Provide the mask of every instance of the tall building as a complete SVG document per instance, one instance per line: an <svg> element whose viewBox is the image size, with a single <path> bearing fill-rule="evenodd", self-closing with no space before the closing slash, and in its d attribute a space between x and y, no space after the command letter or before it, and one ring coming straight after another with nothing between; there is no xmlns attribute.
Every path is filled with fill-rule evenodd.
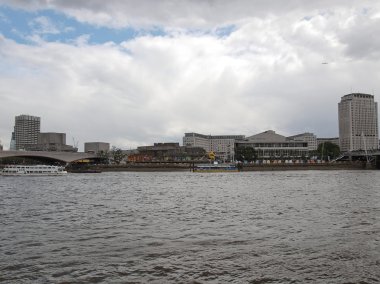
<svg viewBox="0 0 380 284"><path fill-rule="evenodd" d="M233 160L235 155L234 148L236 140L241 140L246 137L243 135L206 135L195 133L185 133L185 135L183 138L183 145L186 146L199 147L203 148L207 152L214 152L217 159L222 160Z"/></svg>
<svg viewBox="0 0 380 284"><path fill-rule="evenodd" d="M38 143L38 133L40 133L40 117L33 116L27 115L20 115L15 117L15 125L14 129L16 146L16 150L20 150L23 149L28 148L29 145L33 145Z"/></svg>
<svg viewBox="0 0 380 284"><path fill-rule="evenodd" d="M342 97L340 103L338 103L339 125L339 144L341 151L345 152L345 151L378 149L378 117L377 102L374 101L374 96L372 95L360 93L352 93Z"/></svg>
<svg viewBox="0 0 380 284"><path fill-rule="evenodd" d="M13 131L11 136L10 147L9 149L12 151L16 150L16 145L15 136L15 132Z"/></svg>

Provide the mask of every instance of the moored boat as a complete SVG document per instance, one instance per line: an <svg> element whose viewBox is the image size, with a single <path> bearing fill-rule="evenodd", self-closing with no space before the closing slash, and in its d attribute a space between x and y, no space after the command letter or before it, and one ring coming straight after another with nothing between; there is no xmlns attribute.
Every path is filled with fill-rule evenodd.
<svg viewBox="0 0 380 284"><path fill-rule="evenodd" d="M100 173L103 172L99 169L68 169L68 172L73 173Z"/></svg>
<svg viewBox="0 0 380 284"><path fill-rule="evenodd" d="M196 172L237 172L239 171L237 166L236 165L226 164L208 164L204 165L198 165L194 167L193 171Z"/></svg>
<svg viewBox="0 0 380 284"><path fill-rule="evenodd" d="M63 167L59 166L43 165L7 165L9 166L5 166L1 172L1 175L6 176L55 176L66 175L67 171Z"/></svg>

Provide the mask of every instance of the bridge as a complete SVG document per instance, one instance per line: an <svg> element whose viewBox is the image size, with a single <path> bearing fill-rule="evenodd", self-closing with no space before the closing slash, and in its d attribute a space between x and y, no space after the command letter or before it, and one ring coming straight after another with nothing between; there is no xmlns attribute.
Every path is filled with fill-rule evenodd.
<svg viewBox="0 0 380 284"><path fill-rule="evenodd" d="M368 151L362 150L350 151L343 153L337 158L333 161L360 161L368 163L366 164L371 164L374 166L378 169L380 169L380 149L375 149L371 150L366 150Z"/></svg>
<svg viewBox="0 0 380 284"><path fill-rule="evenodd" d="M88 159L99 159L99 157L95 154L80 152L60 152L40 151L0 151L0 159L17 157L24 158L47 159L61 162L70 163L81 160Z"/></svg>
<svg viewBox="0 0 380 284"><path fill-rule="evenodd" d="M335 160L356 160L369 159L373 159L379 156L380 156L380 149L375 149L373 150L366 150L368 151L362 150L350 151L342 153L342 155L338 158Z"/></svg>

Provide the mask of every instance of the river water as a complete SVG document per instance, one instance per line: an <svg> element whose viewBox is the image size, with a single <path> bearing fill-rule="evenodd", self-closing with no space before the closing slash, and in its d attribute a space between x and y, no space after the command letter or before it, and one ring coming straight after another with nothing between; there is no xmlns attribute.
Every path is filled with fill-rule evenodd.
<svg viewBox="0 0 380 284"><path fill-rule="evenodd" d="M183 172L72 174L62 177L0 177L0 283L237 283L380 283L380 171L285 171L280 172L202 173Z"/></svg>

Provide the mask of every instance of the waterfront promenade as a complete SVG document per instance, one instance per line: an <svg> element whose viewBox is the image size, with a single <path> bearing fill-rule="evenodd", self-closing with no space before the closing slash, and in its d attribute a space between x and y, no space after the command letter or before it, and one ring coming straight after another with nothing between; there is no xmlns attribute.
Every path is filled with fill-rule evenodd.
<svg viewBox="0 0 380 284"><path fill-rule="evenodd" d="M338 163L304 164L259 164L261 165L251 164L243 165L241 171L276 171L299 170L353 170L357 169L360 170L365 168L365 164L358 162L340 162ZM131 163L124 165L100 165L96 167L105 172L132 171L191 171L193 167L193 163L166 163ZM375 169L374 167L369 169Z"/></svg>

